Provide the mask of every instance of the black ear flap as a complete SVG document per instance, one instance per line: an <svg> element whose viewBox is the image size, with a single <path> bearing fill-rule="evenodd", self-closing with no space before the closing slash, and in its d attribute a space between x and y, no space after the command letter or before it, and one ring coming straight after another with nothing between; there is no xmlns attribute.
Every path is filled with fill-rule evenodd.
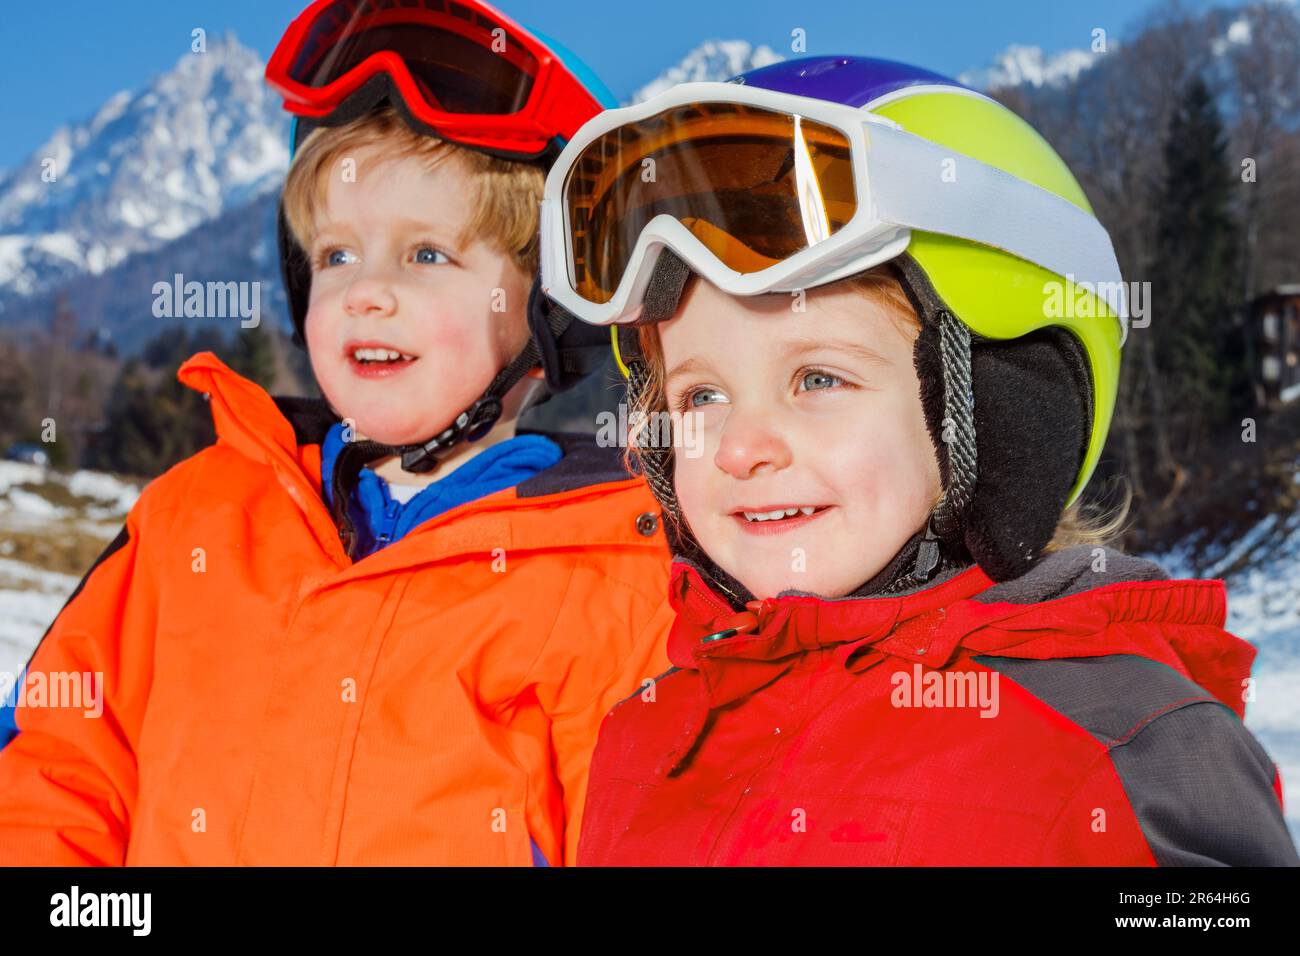
<svg viewBox="0 0 1300 956"><path fill-rule="evenodd" d="M997 582L1021 576L1031 567L1053 535L1078 472L1092 427L1091 382L1083 347L1073 335L1062 329L1047 329L1010 341L979 340L971 348L972 382L979 467L975 494L963 518L964 542L972 558Z"/></svg>
<svg viewBox="0 0 1300 956"><path fill-rule="evenodd" d="M305 319L310 296L311 276L310 266L306 254L299 245L289 229L282 199L278 208L277 228L277 238L282 280L294 329L293 341L296 345L305 348Z"/></svg>
<svg viewBox="0 0 1300 956"><path fill-rule="evenodd" d="M568 390L605 365L609 350L609 335L605 328L592 326L578 320L542 292L538 278L533 281L527 307L527 319L531 335L536 343L548 390L551 396Z"/></svg>
<svg viewBox="0 0 1300 956"><path fill-rule="evenodd" d="M1036 562L1053 535L1086 452L1093 417L1092 384L1085 351L1078 339L1064 328L1048 328L1013 340L970 339L969 357L975 453L974 491L956 516L956 527L945 540L946 548L965 551L993 580L1002 581L1021 576ZM922 323L913 349L922 405L945 489L954 487L953 465L963 459L950 453L949 441L962 424L945 421L947 381L959 378L946 369L940 334L946 311L923 270L905 254L892 262Z"/></svg>

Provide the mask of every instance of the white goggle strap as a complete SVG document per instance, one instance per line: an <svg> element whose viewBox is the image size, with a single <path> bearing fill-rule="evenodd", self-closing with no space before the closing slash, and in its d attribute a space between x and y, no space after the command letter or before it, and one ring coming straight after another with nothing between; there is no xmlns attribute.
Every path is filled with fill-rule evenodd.
<svg viewBox="0 0 1300 956"><path fill-rule="evenodd" d="M885 221L914 229L957 237L1003 250L1090 289L1120 318L1124 337L1127 333L1127 310L1122 280L1110 237L1094 216L1059 196L1004 171L904 131L881 125L867 124L868 182L875 215Z"/></svg>

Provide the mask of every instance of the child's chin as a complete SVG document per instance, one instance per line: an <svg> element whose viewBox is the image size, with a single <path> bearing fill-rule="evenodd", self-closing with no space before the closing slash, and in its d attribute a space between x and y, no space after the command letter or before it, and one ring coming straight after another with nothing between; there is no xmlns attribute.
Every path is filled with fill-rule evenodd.
<svg viewBox="0 0 1300 956"><path fill-rule="evenodd" d="M455 415L447 415L445 419L435 420L429 413L429 406L448 407L454 403L432 401L425 396L388 402L384 397L372 395L349 395L352 401L345 400L331 403L344 419L353 419L357 433L370 440L392 445L404 445L426 442L453 424Z"/></svg>
<svg viewBox="0 0 1300 956"><path fill-rule="evenodd" d="M372 415L367 416L359 415L355 418L356 431L367 439L389 445L407 445L425 442L444 429L435 425Z"/></svg>
<svg viewBox="0 0 1300 956"><path fill-rule="evenodd" d="M426 442L436 435L439 430L432 428L425 430L398 429L394 430L381 429L370 431L360 428L361 433L371 440L394 446L409 445Z"/></svg>
<svg viewBox="0 0 1300 956"><path fill-rule="evenodd" d="M784 569L785 573L775 569L751 568L745 573L730 572L739 581L759 600L774 597L782 591L791 589L806 590L806 581L795 584L790 579L788 564Z"/></svg>
<svg viewBox="0 0 1300 956"><path fill-rule="evenodd" d="M838 580L819 575L815 576L804 573L790 573L788 562L782 572L773 571L769 574L748 575L748 580L743 576L736 576L758 599L773 598L782 592L795 591L832 599L843 597L850 593L856 585L845 585L846 576L840 575Z"/></svg>

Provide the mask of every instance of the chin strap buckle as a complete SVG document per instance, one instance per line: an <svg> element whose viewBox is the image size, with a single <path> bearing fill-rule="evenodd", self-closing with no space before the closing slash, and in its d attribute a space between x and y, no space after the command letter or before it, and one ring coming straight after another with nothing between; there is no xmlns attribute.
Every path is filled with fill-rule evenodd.
<svg viewBox="0 0 1300 956"><path fill-rule="evenodd" d="M933 576L940 564L940 540L935 531L933 518L927 520L926 531L919 545L912 573L912 577L919 582L928 582Z"/></svg>
<svg viewBox="0 0 1300 956"><path fill-rule="evenodd" d="M404 471L421 474L434 470L439 464L439 455L461 440L468 442L477 441L488 433L500 418L503 410L501 400L493 396L486 396L479 399L469 408L458 416L450 427L423 444L404 447L401 453L401 466Z"/></svg>

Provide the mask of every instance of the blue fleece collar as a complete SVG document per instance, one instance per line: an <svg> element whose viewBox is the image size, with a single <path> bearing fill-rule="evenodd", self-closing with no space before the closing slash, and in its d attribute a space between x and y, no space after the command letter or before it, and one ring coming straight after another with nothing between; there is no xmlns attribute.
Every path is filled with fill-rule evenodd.
<svg viewBox="0 0 1300 956"><path fill-rule="evenodd" d="M404 504L391 496L387 482L368 468L362 469L348 511L358 532L357 559L371 554L401 538L417 525L455 507L515 485L556 464L564 456L561 448L551 439L539 434L517 435L486 449L445 476L431 483ZM344 445L342 423L337 423L329 429L322 444L322 492L326 504L332 506L332 479L334 464Z"/></svg>

